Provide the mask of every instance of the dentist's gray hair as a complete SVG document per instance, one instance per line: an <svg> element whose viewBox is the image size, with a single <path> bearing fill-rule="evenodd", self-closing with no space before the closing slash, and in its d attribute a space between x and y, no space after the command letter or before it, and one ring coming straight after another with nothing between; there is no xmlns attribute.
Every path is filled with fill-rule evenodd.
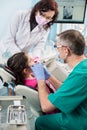
<svg viewBox="0 0 87 130"><path fill-rule="evenodd" d="M63 32L58 35L57 35L60 40L60 42L61 44L69 47L72 52L73 53L77 55L82 55L84 53L85 45L86 45L84 37L79 31L72 29L71 30L67 30Z"/></svg>

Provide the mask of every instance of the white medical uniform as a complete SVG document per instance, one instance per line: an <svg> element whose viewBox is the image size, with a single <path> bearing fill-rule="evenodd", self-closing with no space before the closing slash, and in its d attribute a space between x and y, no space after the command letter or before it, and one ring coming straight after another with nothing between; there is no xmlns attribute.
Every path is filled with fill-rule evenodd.
<svg viewBox="0 0 87 130"><path fill-rule="evenodd" d="M33 57L38 56L40 57L43 52L44 46L46 42L47 37L49 32L49 29L46 31L43 27L39 26L39 25L35 27L31 32L30 29L30 21L29 23L30 15L30 11L20 11L17 15L13 23L12 23L10 27L10 31L6 39L5 38L2 42L1 49L2 47L2 53L4 53L6 51L10 52L12 56L15 53L22 51L24 51L28 53L32 50L32 55Z"/></svg>

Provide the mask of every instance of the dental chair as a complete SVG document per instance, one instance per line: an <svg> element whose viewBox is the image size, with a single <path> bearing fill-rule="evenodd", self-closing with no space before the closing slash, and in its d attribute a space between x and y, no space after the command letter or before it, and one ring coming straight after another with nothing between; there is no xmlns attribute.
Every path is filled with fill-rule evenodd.
<svg viewBox="0 0 87 130"><path fill-rule="evenodd" d="M39 100L38 95L38 94L37 90L35 90L29 87L22 85L17 85L16 87L15 85L14 91L16 95L22 95L24 99L26 99L29 104L31 111L35 117L42 115L43 113L41 109ZM15 81L15 76L13 72L7 68L4 64L0 64L0 85L2 85L8 89L8 85L13 82Z"/></svg>
<svg viewBox="0 0 87 130"><path fill-rule="evenodd" d="M44 114L41 109L40 102L38 97L38 93L37 90L35 90L29 87L22 85L18 85L16 86L15 86L14 90L16 95L22 95L27 101L27 102L30 106L31 111L34 116L37 117L43 114ZM64 81L68 75L69 73L62 65L53 58L53 59L46 61L48 60L44 61L43 60L43 64L45 64L52 75L53 74L57 79L61 79L59 80ZM0 76L1 80L5 83L3 84L9 84L7 83L11 82L15 80L15 77L13 73L11 72L13 71L11 71L3 65L1 63L0 68Z"/></svg>
<svg viewBox="0 0 87 130"><path fill-rule="evenodd" d="M37 90L35 90L26 86L22 85L17 85L15 88L15 93L19 95L23 95L27 100L27 101L30 105L31 111L34 115L36 117L40 116L40 115L44 114L41 109L39 98L38 99L38 94ZM52 58L48 60L47 59L43 61L43 64L46 65L47 68L52 75L53 75L62 82L64 81L70 72L70 71L66 64L61 63L55 60L55 58Z"/></svg>
<svg viewBox="0 0 87 130"><path fill-rule="evenodd" d="M47 60L47 59L43 61L43 63L47 68L52 75L56 77L56 78L62 82L66 79L70 72L71 71L67 64L63 63L60 62L56 60L57 59L53 57L53 58Z"/></svg>
<svg viewBox="0 0 87 130"><path fill-rule="evenodd" d="M13 82L15 80L15 76L13 72L8 69L4 64L0 64L0 87L2 85L6 87L7 87L9 83Z"/></svg>
<svg viewBox="0 0 87 130"><path fill-rule="evenodd" d="M34 89L24 85L18 85L15 87L15 91L16 95L21 95L26 99L28 104L30 105L30 109L34 117L37 117L43 114L44 114L41 109L40 103L37 90Z"/></svg>

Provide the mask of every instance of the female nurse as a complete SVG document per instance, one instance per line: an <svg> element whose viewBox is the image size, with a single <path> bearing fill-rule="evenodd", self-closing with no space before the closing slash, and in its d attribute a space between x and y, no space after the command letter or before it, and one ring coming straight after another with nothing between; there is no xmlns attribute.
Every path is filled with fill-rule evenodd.
<svg viewBox="0 0 87 130"><path fill-rule="evenodd" d="M10 52L11 55L15 54L15 53L23 51L27 53L32 52L32 56L35 57L37 57L36 56L40 58L41 54L43 54L44 46L46 42L47 37L50 29L50 26L53 24L57 17L58 13L58 7L57 3L53 0L40 0L32 9L32 10L25 11L21 11L16 17L13 23L11 24L9 33L7 38L2 42L4 46L4 49L1 50L5 52L7 51Z"/></svg>

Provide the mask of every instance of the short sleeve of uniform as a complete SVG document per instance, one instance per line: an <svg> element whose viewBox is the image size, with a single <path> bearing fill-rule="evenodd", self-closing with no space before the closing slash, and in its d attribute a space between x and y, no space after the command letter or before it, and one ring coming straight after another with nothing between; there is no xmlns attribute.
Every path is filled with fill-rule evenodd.
<svg viewBox="0 0 87 130"><path fill-rule="evenodd" d="M54 94L50 94L48 97L48 98L52 104L61 110L61 111L65 113L69 113L71 112L79 106L84 99L85 101L85 99L87 96L87 59L85 63L81 63L78 65L77 66L71 73L60 87Z"/></svg>

